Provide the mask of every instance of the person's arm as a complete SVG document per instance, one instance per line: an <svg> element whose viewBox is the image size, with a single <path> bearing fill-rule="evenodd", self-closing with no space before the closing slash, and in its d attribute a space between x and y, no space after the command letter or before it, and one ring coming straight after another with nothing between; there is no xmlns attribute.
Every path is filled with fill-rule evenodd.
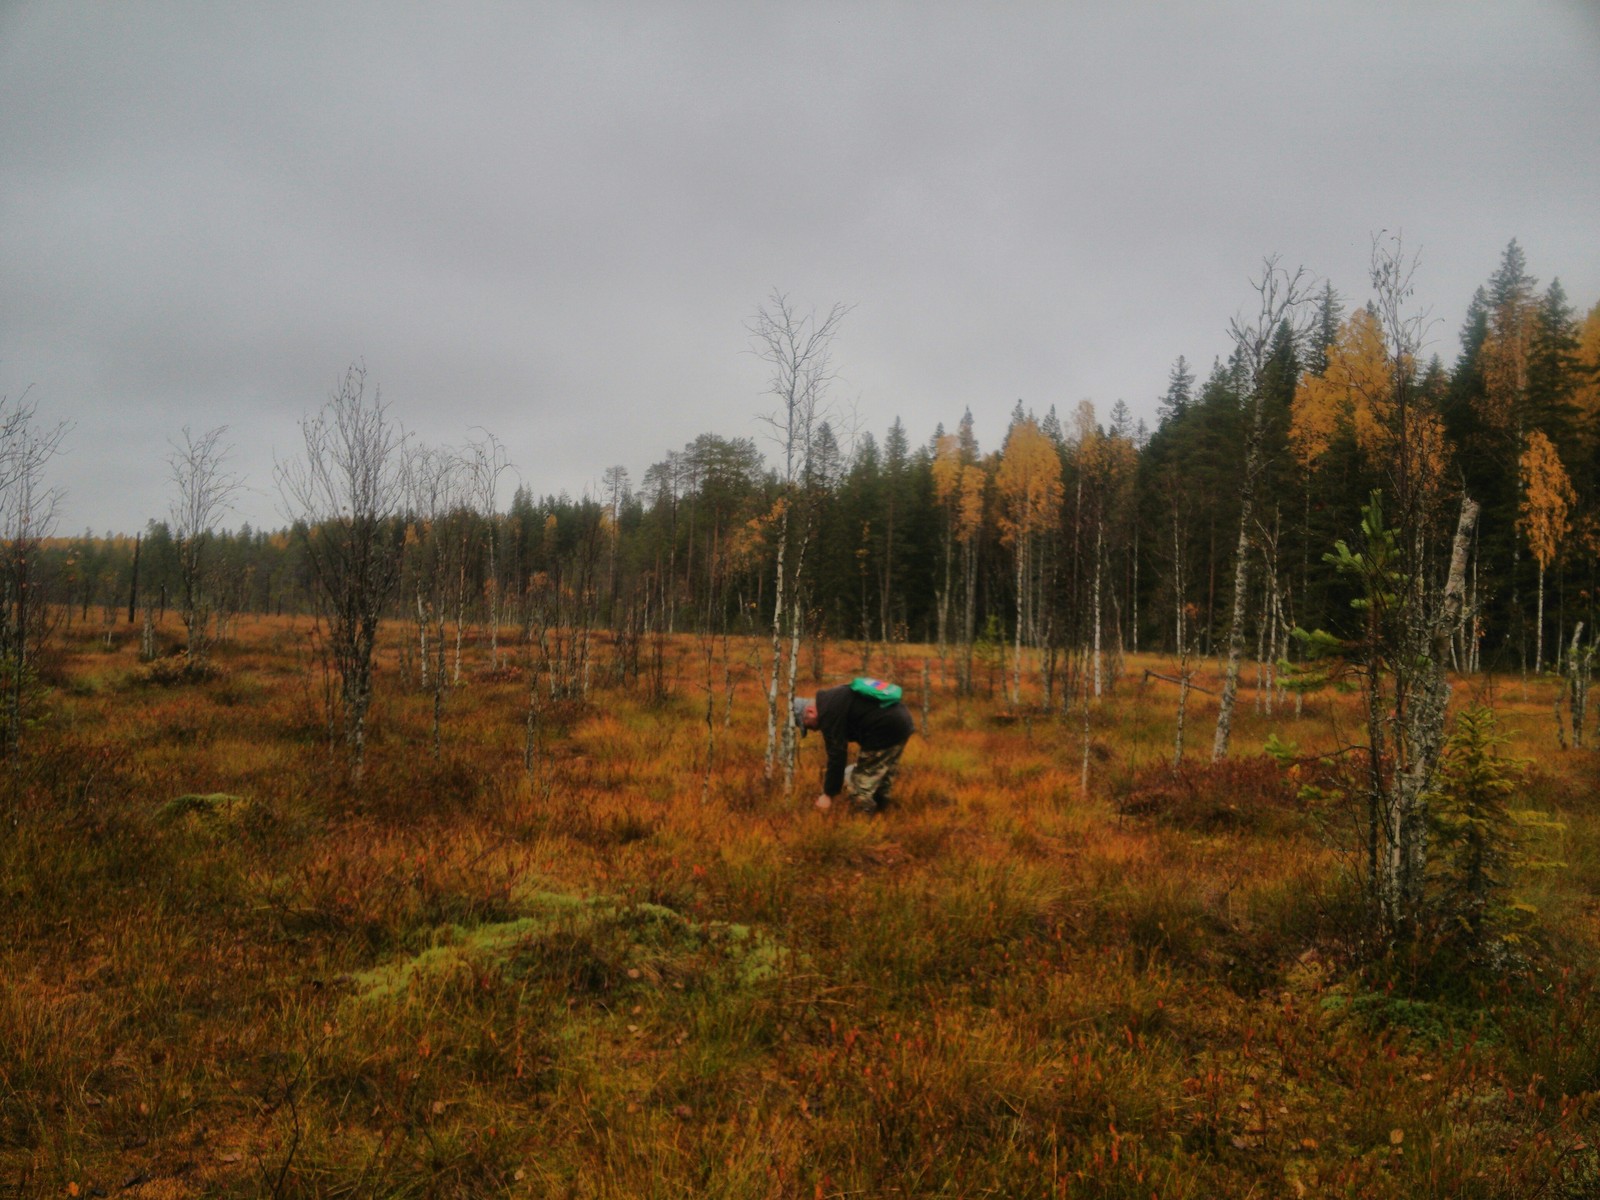
<svg viewBox="0 0 1600 1200"><path fill-rule="evenodd" d="M848 758L848 742L842 735L830 736L825 735L825 744L827 755L822 787L823 795L831 798L838 796L842 789L845 769Z"/></svg>
<svg viewBox="0 0 1600 1200"><path fill-rule="evenodd" d="M837 797L843 788L843 781L849 746L848 715L850 693L846 687L825 689L817 694L818 728L824 740L826 755L826 764L823 776L822 797Z"/></svg>

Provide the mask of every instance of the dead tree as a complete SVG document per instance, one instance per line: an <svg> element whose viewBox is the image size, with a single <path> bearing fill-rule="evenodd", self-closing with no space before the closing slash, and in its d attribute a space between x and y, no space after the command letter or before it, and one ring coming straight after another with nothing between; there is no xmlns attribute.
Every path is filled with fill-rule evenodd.
<svg viewBox="0 0 1600 1200"><path fill-rule="evenodd" d="M446 626L450 583L461 578L464 547L450 526L464 524L463 513L465 464L453 451L446 449L419 449L408 457L407 478L412 527L409 579L413 588L418 648L418 677L420 685L432 696L432 756L439 758L442 746L442 718L446 689Z"/></svg>
<svg viewBox="0 0 1600 1200"><path fill-rule="evenodd" d="M36 656L49 628L38 576L41 545L54 524L57 492L45 484L44 471L70 429L66 422L43 428L37 423L35 406L22 400L12 403L0 396L0 758L13 758L20 745L29 698L33 694Z"/></svg>
<svg viewBox="0 0 1600 1200"><path fill-rule="evenodd" d="M490 666L497 670L500 665L498 638L501 609L498 562L498 496L501 477L511 468L504 446L491 434L485 431L482 440L469 441L465 457L469 465L471 507L484 522L486 543L486 570L484 583L486 615L490 638Z"/></svg>
<svg viewBox="0 0 1600 1200"><path fill-rule="evenodd" d="M232 500L242 486L242 480L224 468L231 447L221 444L228 427L218 426L197 437L184 425L180 442L169 442L168 464L175 495L171 510L173 537L177 547L181 594L181 613L186 633L188 664L191 670L203 667L210 640L209 632L214 599L207 555L215 523L232 506Z"/></svg>
<svg viewBox="0 0 1600 1200"><path fill-rule="evenodd" d="M364 365L351 365L319 414L301 420L304 457L275 465L278 487L291 519L303 530L317 598L328 623L327 643L339 681L338 704L352 779L359 781L364 767L367 716L373 695L373 658L383 609L398 585L405 528L400 514L405 495L406 436L391 418L376 386L368 393Z"/></svg>

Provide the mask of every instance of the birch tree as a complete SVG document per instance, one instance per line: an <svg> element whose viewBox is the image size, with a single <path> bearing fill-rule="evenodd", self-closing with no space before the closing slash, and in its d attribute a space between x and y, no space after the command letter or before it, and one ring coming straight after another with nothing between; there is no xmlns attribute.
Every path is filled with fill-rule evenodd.
<svg viewBox="0 0 1600 1200"><path fill-rule="evenodd" d="M466 526L464 509L468 491L469 465L448 448L421 448L407 456L407 492L412 524L407 536L418 636L419 683L432 695L432 750L435 760L441 755L442 715L446 688L446 622L452 580L459 580L464 572L465 544L460 534Z"/></svg>
<svg viewBox="0 0 1600 1200"><path fill-rule="evenodd" d="M1105 639L1106 573L1109 540L1130 502L1129 495L1137 467L1137 450L1130 439L1115 432L1108 434L1098 424L1090 422L1082 427L1077 440L1076 453L1081 492L1079 524L1091 523L1095 534L1091 569L1089 650L1092 670L1092 694L1098 701L1105 689L1104 643Z"/></svg>
<svg viewBox="0 0 1600 1200"><path fill-rule="evenodd" d="M962 464L955 435L941 433L936 436L931 468L935 499L941 514L942 581L937 589L937 642L942 659L947 644L949 611L952 594L954 551L958 538L960 483Z"/></svg>
<svg viewBox="0 0 1600 1200"><path fill-rule="evenodd" d="M618 557L623 509L631 496L629 477L626 467L619 464L606 469L603 475L604 518L607 541L607 568L606 601L607 613L613 616L617 601L617 579Z"/></svg>
<svg viewBox="0 0 1600 1200"><path fill-rule="evenodd" d="M959 614L961 654L958 659L958 685L963 695L971 690L971 659L975 628L976 572L976 543L983 526L986 474L977 461L977 444L972 432L971 412L964 414L958 434L940 434L936 440L931 468L935 497L943 517L943 583L937 590L938 640L942 651L947 642L953 590L952 568L956 546L961 549L963 605Z"/></svg>
<svg viewBox="0 0 1600 1200"><path fill-rule="evenodd" d="M1001 520L1002 540L1012 547L1015 567L1016 605L1015 645L1011 694L1012 703L1020 703L1022 646L1025 640L1031 645L1037 644L1036 545L1041 534L1055 525L1063 497L1060 459L1055 447L1030 415L1013 424L1003 449L996 481L1004 511Z"/></svg>
<svg viewBox="0 0 1600 1200"><path fill-rule="evenodd" d="M35 406L23 399L12 403L0 396L0 758L14 758L21 743L29 696L33 693L35 658L46 631L44 599L38 587L41 546L52 530L59 493L45 483L45 469L60 449L69 427L65 422L48 427L38 423Z"/></svg>
<svg viewBox="0 0 1600 1200"><path fill-rule="evenodd" d="M482 438L470 440L462 457L469 467L471 509L482 520L486 542L486 567L483 586L486 616L490 638L490 666L497 670L500 665L498 642L501 608L498 554L499 532L498 496L501 477L511 468L505 447L492 434L484 431Z"/></svg>
<svg viewBox="0 0 1600 1200"><path fill-rule="evenodd" d="M1255 313L1236 317L1230 325L1236 367L1240 373L1248 422L1240 495L1240 521L1234 561L1233 594L1221 695L1213 745L1213 761L1227 756L1245 634L1251 543L1257 491L1265 464L1265 447L1268 367L1279 328L1287 323L1292 334L1306 297L1309 279L1303 267L1290 272L1270 255L1253 285L1257 298Z"/></svg>
<svg viewBox="0 0 1600 1200"><path fill-rule="evenodd" d="M1387 379L1384 402L1378 411L1389 451L1383 470L1387 491L1375 491L1363 514L1362 537L1355 552L1341 541L1327 560L1359 586L1363 632L1339 651L1356 665L1365 701L1364 858L1368 896L1377 927L1396 942L1414 937L1426 912L1430 829L1429 805L1444 744L1450 689L1447 672L1451 643L1464 614L1468 557L1480 506L1461 493L1448 552L1442 559L1432 548L1443 539L1445 460L1432 438L1438 422L1428 396L1417 387L1416 359L1427 317L1410 309L1416 258L1407 258L1398 237L1374 240L1370 275ZM1311 645L1333 646L1336 640L1320 634L1308 637Z"/></svg>
<svg viewBox="0 0 1600 1200"><path fill-rule="evenodd" d="M188 664L191 670L203 668L209 643L211 602L207 555L215 524L229 509L243 482L225 468L231 448L221 443L228 427L218 426L196 437L186 425L181 432L181 442L171 442L168 463L175 496L171 509L172 532L179 559L181 613L186 633Z"/></svg>
<svg viewBox="0 0 1600 1200"><path fill-rule="evenodd" d="M779 492L771 515L775 554L770 670L766 688L768 716L764 774L771 782L781 758L784 794L792 790L795 742L792 722L787 719L795 693L798 652L803 623L803 608L799 591L813 527L810 507L802 503L805 481L812 476L812 459L819 431L828 417L827 394L836 376L832 358L833 343L849 307L837 303L825 314L801 313L786 294L774 291L748 324L753 351L768 367L767 393L776 406L761 418L768 425L780 459ZM790 643L785 670L784 642Z"/></svg>
<svg viewBox="0 0 1600 1200"><path fill-rule="evenodd" d="M1520 525L1536 563L1538 575L1536 608L1535 673L1541 672L1544 625L1545 574L1570 529L1569 514L1576 503L1576 496L1555 447L1542 432L1536 431L1529 436L1527 448L1519 459L1522 493Z"/></svg>
<svg viewBox="0 0 1600 1200"><path fill-rule="evenodd" d="M276 464L277 482L291 521L300 522L319 604L329 623L328 645L340 684L338 706L352 779L359 782L363 772L366 742L366 720L373 695L373 656L384 607L398 584L405 525L399 518L405 495L405 433L392 419L377 387L368 392L365 366L351 365L319 413L302 420L303 457Z"/></svg>
<svg viewBox="0 0 1600 1200"><path fill-rule="evenodd" d="M1429 797L1442 750L1450 690L1447 675L1450 639L1463 611L1467 556L1479 508L1463 495L1443 579L1432 578L1408 553L1406 531L1391 526L1378 491L1363 512L1362 541L1354 552L1342 540L1327 558L1339 572L1359 585L1364 632L1347 644L1320 633L1307 637L1313 655L1334 649L1353 665L1363 693L1366 729L1363 822L1363 860L1367 895L1375 925L1391 939L1403 941L1414 935L1424 914L1429 848Z"/></svg>

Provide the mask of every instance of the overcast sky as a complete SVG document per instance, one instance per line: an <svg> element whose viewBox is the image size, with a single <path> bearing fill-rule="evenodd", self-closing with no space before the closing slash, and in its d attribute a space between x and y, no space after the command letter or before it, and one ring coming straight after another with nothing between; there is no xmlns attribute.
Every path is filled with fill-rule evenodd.
<svg viewBox="0 0 1600 1200"><path fill-rule="evenodd" d="M633 476L703 432L760 438L766 372L751 352L746 323L775 288L804 309L854 305L837 338L835 399L879 438L897 415L918 444L971 408L985 450L997 444L1016 400L1039 412L1122 399L1149 421L1177 355L1208 371L1266 253L1307 267L1359 305L1373 233L1396 229L1421 257L1417 308L1431 310L1433 349L1450 363L1467 303L1515 236L1541 284L1558 275L1580 312L1600 300L1600 6L1590 2L1304 3L721 3L421 4L0 2L0 393L73 427L49 479L63 491L57 531L133 531L170 510L169 439L226 424L234 468L252 486L226 524L282 525L272 463L297 454L298 420L322 404L347 364L360 358L397 417L428 444L459 444L484 429L503 441L520 479L539 494L593 490L614 463Z"/></svg>

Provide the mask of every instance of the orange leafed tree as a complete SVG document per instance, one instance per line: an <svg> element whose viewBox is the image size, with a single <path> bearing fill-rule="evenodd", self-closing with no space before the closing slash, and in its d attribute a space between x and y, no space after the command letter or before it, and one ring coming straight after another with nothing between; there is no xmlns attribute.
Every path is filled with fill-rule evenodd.
<svg viewBox="0 0 1600 1200"><path fill-rule="evenodd" d="M1526 537L1538 567L1535 671L1542 669L1542 642L1545 572L1560 551L1562 542L1571 528L1570 515L1576 500L1575 493L1555 447L1542 432L1534 431L1520 460L1522 495L1520 526Z"/></svg>
<svg viewBox="0 0 1600 1200"><path fill-rule="evenodd" d="M1060 457L1053 443L1030 415L1014 424L1007 439L996 479L1002 506L1000 526L1003 541L1012 547L1016 564L1016 655L1013 666L1013 701L1020 700L1020 653L1025 630L1037 614L1030 587L1033 573L1034 547L1039 534L1050 528L1058 518L1064 493Z"/></svg>
<svg viewBox="0 0 1600 1200"><path fill-rule="evenodd" d="M1381 329L1375 316L1363 307L1341 324L1335 343L1326 350L1327 366L1321 375L1307 375L1299 385L1292 404L1290 442L1296 456L1306 469L1314 468L1341 434L1353 435L1365 455L1371 453L1392 392L1392 378Z"/></svg>
<svg viewBox="0 0 1600 1200"><path fill-rule="evenodd" d="M1016 545L1020 539L1031 537L1047 527L1058 516L1063 495L1060 458L1054 445L1032 417L1026 417L1013 428L1003 451L997 481L1004 507L1001 522L1002 535L1008 544Z"/></svg>
<svg viewBox="0 0 1600 1200"><path fill-rule="evenodd" d="M1414 365L1407 355L1396 364L1390 353L1377 315L1363 307L1342 323L1336 343L1327 350L1327 366L1320 375L1307 375L1297 388L1291 411L1290 444L1297 458L1306 470L1315 470L1337 438L1350 437L1368 469L1378 474L1393 469L1398 451L1405 449L1412 486L1420 489L1425 500L1431 499L1442 482L1449 452L1443 422L1431 406L1419 404L1414 393L1403 412L1395 400L1396 370L1409 380Z"/></svg>
<svg viewBox="0 0 1600 1200"><path fill-rule="evenodd" d="M977 539L983 523L986 474L972 459L973 446L958 434L944 434L936 440L932 471L936 499L944 516L945 534L944 585L939 597L938 619L940 645L945 644L952 585L952 565L956 545L961 547L965 601L962 616L962 644L966 648L961 675L963 689L970 686L970 651L974 633L973 624L976 589L975 559Z"/></svg>
<svg viewBox="0 0 1600 1200"><path fill-rule="evenodd" d="M936 499L946 514L954 542L966 543L975 537L982 522L984 474L981 468L967 460L957 435L947 434L937 438L932 470Z"/></svg>
<svg viewBox="0 0 1600 1200"><path fill-rule="evenodd" d="M959 487L961 464L958 438L953 434L942 434L935 440L935 453L931 468L936 496L941 505L947 505Z"/></svg>
<svg viewBox="0 0 1600 1200"><path fill-rule="evenodd" d="M1487 425L1503 433L1518 434L1524 425L1530 359L1537 326L1537 305L1531 296L1520 290L1499 304L1490 315L1490 328L1481 351L1481 367L1485 386L1479 414Z"/></svg>
<svg viewBox="0 0 1600 1200"><path fill-rule="evenodd" d="M958 532L963 545L972 545L982 525L984 506L984 488L986 479L983 469L976 464L968 464L962 469L959 509Z"/></svg>
<svg viewBox="0 0 1600 1200"><path fill-rule="evenodd" d="M1577 367L1577 379L1573 394L1574 405L1578 412L1577 424L1579 437L1591 449L1600 438L1600 303L1597 303L1588 313L1580 329L1576 353Z"/></svg>

